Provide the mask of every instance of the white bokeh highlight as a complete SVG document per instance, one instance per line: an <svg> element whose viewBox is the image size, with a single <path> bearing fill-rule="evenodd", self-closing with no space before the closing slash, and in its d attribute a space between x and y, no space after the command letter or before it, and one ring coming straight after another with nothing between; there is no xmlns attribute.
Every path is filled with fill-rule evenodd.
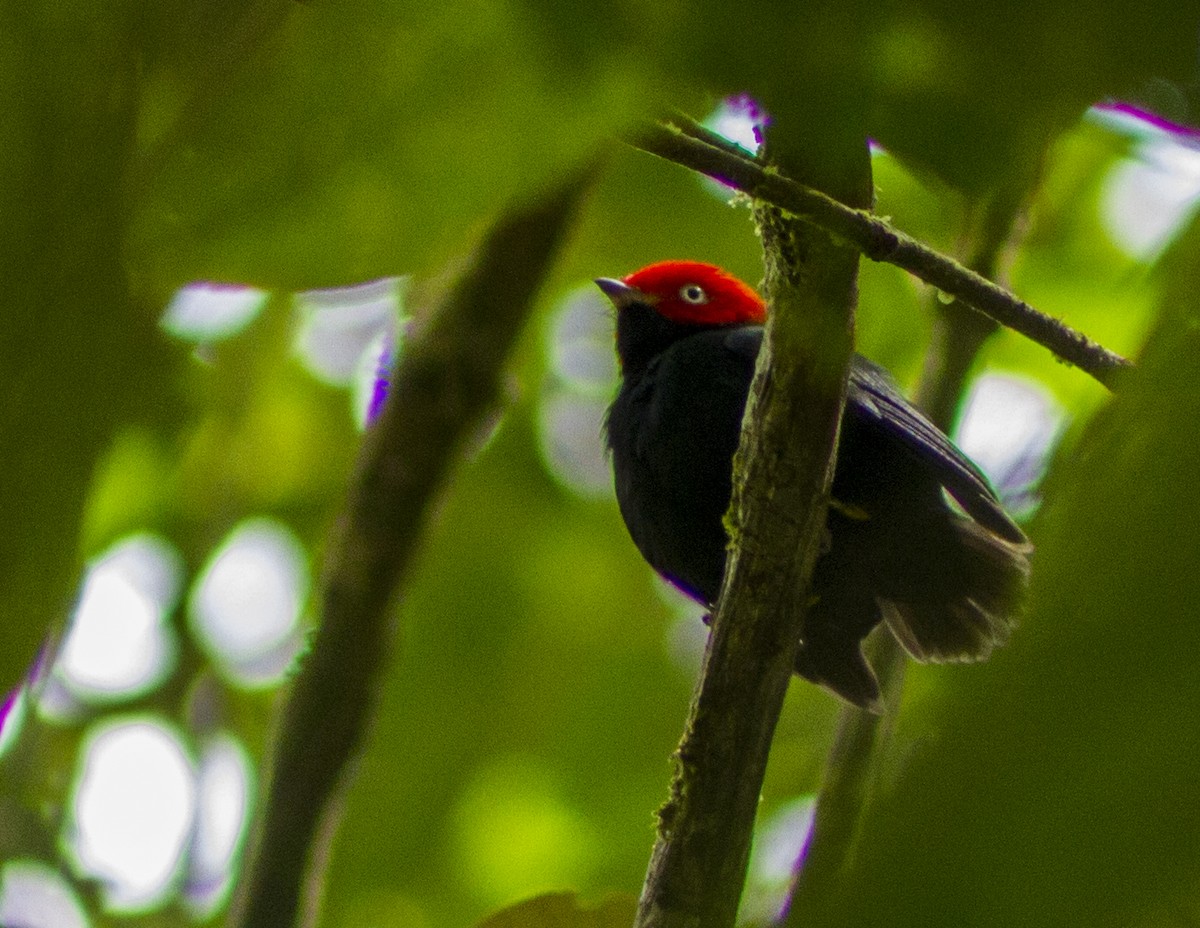
<svg viewBox="0 0 1200 928"><path fill-rule="evenodd" d="M192 765L178 735L161 722L147 717L114 720L96 726L84 743L65 839L66 848L80 875L104 885L104 903L111 911L144 911L164 902L172 893L195 812L195 784Z"/></svg>
<svg viewBox="0 0 1200 928"><path fill-rule="evenodd" d="M409 280L405 277L391 277L351 286L307 291L296 294L295 303L300 322L293 348L304 366L317 379L332 386L351 387L352 416L360 428L365 428L377 413L382 393L386 388L392 362L403 338L403 303Z"/></svg>
<svg viewBox="0 0 1200 928"><path fill-rule="evenodd" d="M1130 256L1147 262L1153 261L1180 232L1195 213L1200 197L1200 148L1164 134L1139 144L1131 157L1121 160L1111 171L1105 181L1101 198L1101 214L1106 230L1115 243Z"/></svg>
<svg viewBox="0 0 1200 928"><path fill-rule="evenodd" d="M191 626L198 642L205 648L221 671L234 682L245 687L264 687L276 684L288 670L301 647L300 619L310 587L306 554L293 533L279 521L259 517L240 523L214 552L194 585L189 604Z"/></svg>
<svg viewBox="0 0 1200 928"><path fill-rule="evenodd" d="M758 105L746 96L735 96L726 99L714 110L704 122L705 126L725 138L737 144L751 154L757 153L759 146L759 131L765 117Z"/></svg>
<svg viewBox="0 0 1200 928"><path fill-rule="evenodd" d="M963 405L958 425L952 436L962 451L982 469L999 493L1005 505L1018 514L1036 504L1036 488L1045 472L1049 457L1065 425L1066 412L1044 389L1025 379L1001 374L984 374L973 382Z"/></svg>
<svg viewBox="0 0 1200 928"><path fill-rule="evenodd" d="M295 343L295 350L308 370L319 379L332 385L349 386L361 367L363 355L373 351L376 358L381 339L394 336L407 278L385 278L348 287L306 291L296 295L295 300L301 321Z"/></svg>
<svg viewBox="0 0 1200 928"><path fill-rule="evenodd" d="M180 288L175 294L164 312L161 322L164 329L181 339L203 343L217 341L234 335L243 330L261 312L269 297L267 292L253 287L205 282L196 282Z"/></svg>
<svg viewBox="0 0 1200 928"><path fill-rule="evenodd" d="M607 401L563 391L554 391L544 396L541 403L539 419L542 456L552 474L576 493L598 499L612 494L612 479L601 436L608 405Z"/></svg>
<svg viewBox="0 0 1200 928"><path fill-rule="evenodd" d="M618 375L615 347L614 323L611 308L595 286L590 284L569 293L550 320L547 344L551 368L555 375L578 391L608 397L614 388Z"/></svg>
<svg viewBox="0 0 1200 928"><path fill-rule="evenodd" d="M207 918L223 906L232 890L237 864L246 836L253 779L250 760L241 744L230 735L220 734L212 738L201 752L197 778L197 802L196 823L189 856L185 896L190 910L197 918Z"/></svg>
<svg viewBox="0 0 1200 928"><path fill-rule="evenodd" d="M751 155L757 153L759 146L758 134L765 118L764 114L749 97L744 95L725 98L702 123L705 127L737 145ZM727 201L735 194L733 188L717 179L706 175L697 175L697 180L705 190L717 198Z"/></svg>
<svg viewBox="0 0 1200 928"><path fill-rule="evenodd" d="M611 495L611 476L602 436L603 421L615 390L618 372L615 356L612 315L595 286L587 285L570 293L552 316L547 330L546 343L550 372L539 406L539 438L543 460L549 472L560 482L575 492L585 496L596 497Z"/></svg>
<svg viewBox="0 0 1200 928"><path fill-rule="evenodd" d="M118 542L93 562L86 573L80 597L55 667L57 675L74 696L90 700L113 700L136 697L154 687L172 667L176 650L176 637L167 620L179 594L183 574L182 559L167 541L149 534L138 534Z"/></svg>
<svg viewBox="0 0 1200 928"><path fill-rule="evenodd" d="M60 873L51 866L36 860L23 859L6 862L0 870L0 926L7 928L88 928L90 922L76 894Z"/></svg>
<svg viewBox="0 0 1200 928"><path fill-rule="evenodd" d="M740 915L746 923L767 924L776 922L782 914L798 864L811 836L815 810L815 797L809 795L799 797L783 804L766 817L756 829L748 870L746 891Z"/></svg>
<svg viewBox="0 0 1200 928"><path fill-rule="evenodd" d="M29 699L27 686L23 685L6 695L0 695L0 759L16 744L27 714Z"/></svg>
<svg viewBox="0 0 1200 928"><path fill-rule="evenodd" d="M670 609L671 621L665 626L663 643L666 652L672 663L688 679L695 679L699 671L710 633L709 626L704 620L709 610L689 597L676 586L655 574L655 590L660 600Z"/></svg>

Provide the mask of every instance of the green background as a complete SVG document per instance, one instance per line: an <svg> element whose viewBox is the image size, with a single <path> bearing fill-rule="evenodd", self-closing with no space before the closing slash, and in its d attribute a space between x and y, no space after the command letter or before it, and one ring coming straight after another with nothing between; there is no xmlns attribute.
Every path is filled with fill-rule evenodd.
<svg viewBox="0 0 1200 928"><path fill-rule="evenodd" d="M983 362L1042 381L1073 416L1030 532L1038 546L1030 611L1012 644L983 667L915 670L833 922L855 925L1172 925L1196 920L1200 869L1198 512L1197 237L1185 235L1164 262L1142 264L1121 253L1100 223L1099 198L1130 137L1082 116L1087 105L1118 97L1194 122L1198 11L1193 3L1098 4L763 3L735 11L720 2L584 4L509 0L445 3L4 3L0 4L0 279L3 283L0 377L0 686L16 684L48 632L64 625L83 561L132 530L155 530L178 546L191 575L241 518L268 513L291 526L319 564L322 539L343 496L359 439L345 395L312 379L294 358L292 292L394 275L437 276L502 211L600 155L604 167L512 363L512 399L490 440L456 470L398 614L400 644L332 853L323 925L462 925L535 892L637 893L695 672L665 646L681 618L629 544L610 496L575 492L540 454L542 403L563 385L546 356L555 311L576 288L668 256L717 261L754 282L762 271L749 214L684 171L611 141L632 120L675 105L704 118L727 93L750 92L771 112L778 141L863 131L889 152L876 158L877 211L937 249L956 251L978 196L1037 177L1018 247L1004 260L1006 281L1025 298L1121 352L1144 357L1144 374L1112 404L1101 387L1008 332L989 343ZM1 856L52 860L76 746L91 719L135 707L189 726L197 692L214 681L204 656L186 640L175 674L157 691L69 724L29 721L0 768ZM934 298L897 270L863 266L859 346L911 384L919 368ZM838 707L828 695L797 682L787 700L764 795L763 817L817 788ZM190 345L161 333L157 320L174 290L195 279L254 284L274 294L260 318L197 361ZM277 694L218 687L214 722L260 752ZM172 904L100 923L179 924L187 917Z"/></svg>

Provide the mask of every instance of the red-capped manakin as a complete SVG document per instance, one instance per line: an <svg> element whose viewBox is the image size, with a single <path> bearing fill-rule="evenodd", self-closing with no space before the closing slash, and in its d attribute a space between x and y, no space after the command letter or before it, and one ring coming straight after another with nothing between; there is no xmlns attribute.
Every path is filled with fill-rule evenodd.
<svg viewBox="0 0 1200 928"><path fill-rule="evenodd" d="M827 522L828 542L814 569L811 605L795 666L796 672L861 707L878 708L879 685L860 648L862 640L881 620L915 660L948 662L980 660L1007 637L1028 580L1030 543L1002 507L983 473L904 397L886 371L856 354L852 359ZM732 464L766 317L766 304L751 287L712 264L665 260L621 278L595 281L616 308L616 343L622 381L605 423L620 511L636 546L655 570L701 604L714 606L722 580L728 540L722 519L730 503ZM947 493L963 511L948 504Z"/></svg>

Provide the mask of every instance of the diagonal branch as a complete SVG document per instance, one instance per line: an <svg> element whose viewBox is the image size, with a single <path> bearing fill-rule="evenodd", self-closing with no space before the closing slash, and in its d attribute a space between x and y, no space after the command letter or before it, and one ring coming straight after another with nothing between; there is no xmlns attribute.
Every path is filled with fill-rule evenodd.
<svg viewBox="0 0 1200 928"><path fill-rule="evenodd" d="M463 446L500 401L502 368L591 176L576 177L531 206L507 214L491 232L472 261L422 327L407 340L385 409L364 443L346 507L334 529L318 599L320 625L279 725L255 855L248 870L238 910L229 924L243 928L284 928L313 923L325 855L336 820L337 800L368 731L393 638L392 605L426 529L431 508Z"/></svg>
<svg viewBox="0 0 1200 928"><path fill-rule="evenodd" d="M800 184L749 156L708 138L712 134L689 120L677 119L683 126L654 123L647 124L628 140L632 146L712 177L760 201L771 204L822 229L872 260L894 264L1005 326L1046 347L1063 360L1080 368L1110 389L1115 388L1123 371L1133 368L1131 363L1056 319L1041 312L983 276L897 230L865 210L852 208L817 190Z"/></svg>

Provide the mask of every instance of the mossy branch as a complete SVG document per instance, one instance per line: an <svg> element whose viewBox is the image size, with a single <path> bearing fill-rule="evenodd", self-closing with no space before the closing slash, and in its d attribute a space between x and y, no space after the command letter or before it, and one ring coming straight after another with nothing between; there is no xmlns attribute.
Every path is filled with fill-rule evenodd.
<svg viewBox="0 0 1200 928"><path fill-rule="evenodd" d="M337 801L367 734L394 637L394 603L427 528L430 510L465 445L500 402L502 370L589 179L578 177L536 203L502 217L443 300L406 341L383 413L365 440L344 511L335 525L317 598L319 626L279 725L255 850L232 925L244 928L285 928L313 923L322 879L322 865L336 820Z"/></svg>
<svg viewBox="0 0 1200 928"><path fill-rule="evenodd" d="M742 152L686 118L673 118L670 123L647 123L626 140L634 147L717 179L761 202L769 203L802 220L819 227L872 260L894 264L986 316L1044 346L1061 359L1080 368L1108 388L1115 389L1121 374L1133 364L1058 320L1039 311L985 277L899 231L866 210L848 206L822 192L799 183Z"/></svg>
<svg viewBox="0 0 1200 928"><path fill-rule="evenodd" d="M852 316L858 255L821 230L764 205L756 214L764 244L767 295L773 305L748 404L735 470L730 520L733 539L721 597L680 749L670 799L660 813L659 832L639 906L635 928L729 928L734 924L745 878L752 832L770 747L800 641L812 569L824 537L826 499L852 344Z"/></svg>

